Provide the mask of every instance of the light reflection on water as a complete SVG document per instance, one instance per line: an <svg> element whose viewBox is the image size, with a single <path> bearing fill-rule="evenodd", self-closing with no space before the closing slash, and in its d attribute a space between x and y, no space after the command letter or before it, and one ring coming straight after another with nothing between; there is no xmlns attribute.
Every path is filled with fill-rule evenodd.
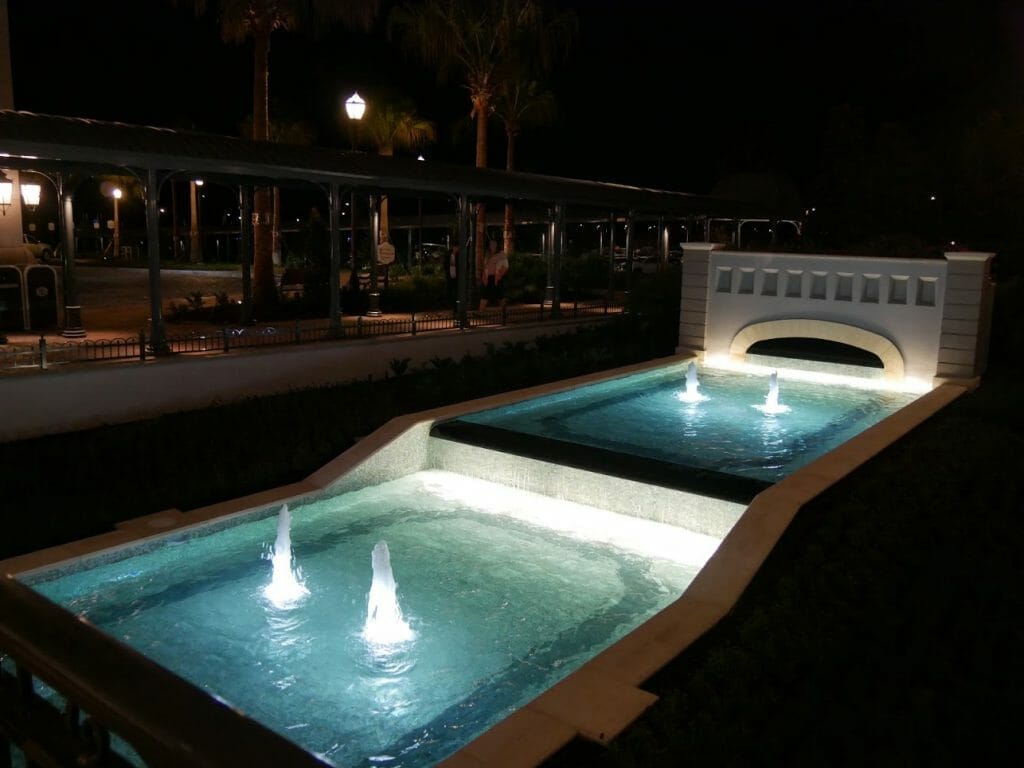
<svg viewBox="0 0 1024 768"><path fill-rule="evenodd" d="M434 764L519 707L677 598L717 546L718 539L442 472L431 471L292 508L290 535L293 564L301 570L309 594L300 602L277 607L262 595L272 576L262 555L277 531L277 518L250 520L224 530L36 584L35 588L289 739L340 765L380 763L405 767ZM398 597L414 638L405 642L371 643L363 635L372 580L371 551L386 538Z"/></svg>
<svg viewBox="0 0 1024 768"><path fill-rule="evenodd" d="M750 374L709 367L699 368L699 402L688 402L688 393L693 391L686 368L678 364L466 415L456 420L618 454L648 458L685 467L720 472L772 483L834 448L912 401L917 394L889 391L879 379L866 378L860 387L846 366L844 375L824 384L812 378L822 374L778 369L778 387L771 386L774 368L758 368Z"/></svg>

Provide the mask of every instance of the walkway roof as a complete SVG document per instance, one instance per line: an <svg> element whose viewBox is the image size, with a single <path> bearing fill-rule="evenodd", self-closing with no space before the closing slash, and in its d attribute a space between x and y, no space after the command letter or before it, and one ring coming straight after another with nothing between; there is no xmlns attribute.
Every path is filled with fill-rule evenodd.
<svg viewBox="0 0 1024 768"><path fill-rule="evenodd" d="M250 141L226 136L0 109L0 166L22 170L79 172L90 174L155 170L162 174L179 173L220 179L229 183L272 184L282 186L336 183L344 189L407 192L417 196L466 194L469 198L553 203L605 212L635 211L638 215L676 217L700 215L733 218L795 217L797 212L767 210L764 206L716 197L535 174L494 170L325 148Z"/></svg>

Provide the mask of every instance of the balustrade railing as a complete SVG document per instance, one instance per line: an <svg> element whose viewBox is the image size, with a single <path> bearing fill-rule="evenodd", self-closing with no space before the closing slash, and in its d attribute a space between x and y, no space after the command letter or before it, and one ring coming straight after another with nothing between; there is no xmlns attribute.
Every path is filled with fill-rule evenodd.
<svg viewBox="0 0 1024 768"><path fill-rule="evenodd" d="M274 326L228 327L168 336L160 354L198 355L276 346L314 343L323 341L403 335L415 335L427 332L466 330L483 327L571 318L598 318L611 314L622 314L623 306L602 301L582 302L563 302L556 313L550 304L496 308L468 313L463 326L454 312L413 313L399 317L357 317L355 321L332 327L325 321L320 324L287 323ZM147 360L158 356L144 330L135 337L56 343L48 342L42 335L36 345L12 344L0 345L0 369L45 369L57 365L103 361Z"/></svg>

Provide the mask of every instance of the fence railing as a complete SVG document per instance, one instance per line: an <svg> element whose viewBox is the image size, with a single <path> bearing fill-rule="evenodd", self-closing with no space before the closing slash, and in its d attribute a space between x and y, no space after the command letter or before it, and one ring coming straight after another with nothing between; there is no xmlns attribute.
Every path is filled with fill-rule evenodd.
<svg viewBox="0 0 1024 768"><path fill-rule="evenodd" d="M464 325L452 311L415 313L399 317L360 317L332 328L326 320L319 324L287 323L273 326L227 327L167 336L164 347L158 350L153 348L152 340L143 330L135 337L53 343L41 336L37 344L10 344L0 346L0 369L46 369L56 365L110 361L143 361L167 354L224 354L239 350L288 345L446 331L574 318L598 318L622 314L624 306L603 301L579 302L564 302L556 313L550 304L497 308L468 313Z"/></svg>

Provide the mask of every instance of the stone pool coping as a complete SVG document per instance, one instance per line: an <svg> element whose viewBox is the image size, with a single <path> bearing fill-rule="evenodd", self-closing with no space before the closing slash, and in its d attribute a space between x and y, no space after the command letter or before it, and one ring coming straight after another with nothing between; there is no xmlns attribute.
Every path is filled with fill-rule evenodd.
<svg viewBox="0 0 1024 768"><path fill-rule="evenodd" d="M466 768L483 765L528 768L539 764L578 735L605 745L635 720L658 698L641 687L643 683L712 627L732 608L800 508L818 495L976 385L978 379L946 381L874 426L757 495L685 592L676 601L441 763L446 768ZM349 476L358 484L369 459L411 432L418 432L424 445L432 422L612 378L693 360L695 355L686 353L395 418L300 482L186 512L171 509L122 522L111 532L1 561L0 572L23 575L105 551L115 551L177 530L320 494ZM415 470L407 464L400 474ZM415 466L417 456L406 457Z"/></svg>

